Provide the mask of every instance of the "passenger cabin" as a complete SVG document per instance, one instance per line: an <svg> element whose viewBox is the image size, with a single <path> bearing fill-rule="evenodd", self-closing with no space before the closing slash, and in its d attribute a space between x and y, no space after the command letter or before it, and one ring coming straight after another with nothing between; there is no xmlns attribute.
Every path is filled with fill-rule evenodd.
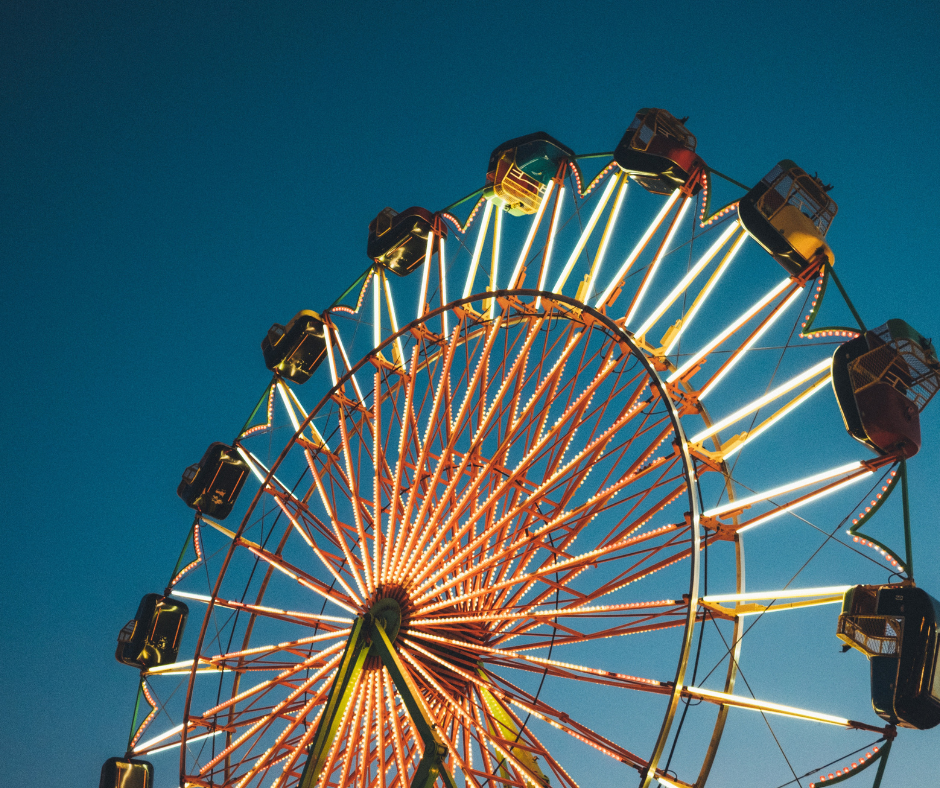
<svg viewBox="0 0 940 788"><path fill-rule="evenodd" d="M421 207L412 207L399 214L390 207L385 207L369 225L367 253L372 260L398 276L405 276L416 270L423 263L427 248L427 240L430 233L434 231L435 215ZM445 240L447 236L446 226L439 222L437 231Z"/></svg>
<svg viewBox="0 0 940 788"><path fill-rule="evenodd" d="M866 654L870 659L872 704L877 714L888 723L910 728L929 729L940 723L940 670L938 666L937 623L940 612L940 603L922 590L910 585L858 585L846 592L842 613L839 617L837 635L845 644Z"/></svg>
<svg viewBox="0 0 940 788"><path fill-rule="evenodd" d="M199 463L192 465L185 469L177 491L180 498L190 507L206 515L222 520L226 518L231 511L247 477L248 466L235 450L219 441L210 445Z"/></svg>
<svg viewBox="0 0 940 788"><path fill-rule="evenodd" d="M153 788L153 765L147 761L134 759L113 757L107 760L102 768L99 784L99 788Z"/></svg>
<svg viewBox="0 0 940 788"><path fill-rule="evenodd" d="M286 326L276 323L271 326L261 344L265 364L268 369L298 384L305 383L323 360L326 354L326 344L323 321L317 312L310 310L302 310L295 315Z"/></svg>
<svg viewBox="0 0 940 788"><path fill-rule="evenodd" d="M824 239L838 209L836 203L828 196L827 189L818 178L809 175L790 160L782 160L739 201L738 210L740 221L749 234L793 276L799 276L817 262L834 264L834 255Z"/></svg>
<svg viewBox="0 0 940 788"><path fill-rule="evenodd" d="M144 670L175 662L177 657L188 614L188 608L183 602L158 594L146 594L141 601L134 619L127 623L119 633L115 658L120 662Z"/></svg>
<svg viewBox="0 0 940 788"><path fill-rule="evenodd" d="M515 216L533 214L537 211L549 183L558 174L561 167L575 159L575 152L544 132L538 132L510 140L494 149L490 156L483 195L496 206Z"/></svg>
<svg viewBox="0 0 940 788"><path fill-rule="evenodd" d="M883 325L841 345L834 354L832 368L832 383L846 428L850 435L880 454L899 454L907 459L917 453L921 444L920 413L940 387L940 365L931 342L902 320L893 319Z"/></svg>
<svg viewBox="0 0 940 788"><path fill-rule="evenodd" d="M667 195L684 186L704 167L704 161L695 153L696 139L688 130L683 122L664 109L643 108L637 114L615 150L614 157L615 162L651 193ZM703 184L697 178L692 186L692 194L698 194Z"/></svg>

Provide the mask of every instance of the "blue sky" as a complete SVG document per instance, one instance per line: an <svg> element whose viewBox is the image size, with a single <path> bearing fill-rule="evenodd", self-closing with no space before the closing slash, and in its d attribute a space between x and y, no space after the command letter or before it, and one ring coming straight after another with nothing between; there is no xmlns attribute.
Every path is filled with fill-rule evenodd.
<svg viewBox="0 0 940 788"><path fill-rule="evenodd" d="M144 592L163 588L190 519L175 494L180 472L213 440L230 440L268 379L257 345L271 323L331 302L365 266L366 225L384 205L442 207L481 185L489 151L504 140L542 128L579 152L612 151L637 108L656 105L687 116L708 164L750 184L787 156L832 183L840 211L829 236L842 279L870 326L900 316L929 336L938 334L937 217L932 187L940 160L933 138L940 114L937 5L926 3L737 2L652 4L479 3L460 7L432 3L331 5L281 2L115 3L34 1L0 6L0 260L3 266L4 408L5 637L0 641L3 762L11 785L35 780L36 770L93 785L103 760L124 750L135 679L112 659L114 638ZM937 405L924 414L924 448L911 463L919 585L940 597L939 539L930 533L940 480ZM937 734L902 731L884 786L929 784ZM846 670L853 692L868 679Z"/></svg>

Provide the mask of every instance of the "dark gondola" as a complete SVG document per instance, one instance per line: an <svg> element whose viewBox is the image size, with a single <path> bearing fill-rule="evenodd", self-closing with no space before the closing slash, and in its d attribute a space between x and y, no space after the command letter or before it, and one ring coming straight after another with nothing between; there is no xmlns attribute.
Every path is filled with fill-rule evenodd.
<svg viewBox="0 0 940 788"><path fill-rule="evenodd" d="M517 216L535 213L546 191L547 185L558 173L563 164L574 161L575 155L572 150L544 132L538 132L507 141L493 150L489 159L484 196L497 207Z"/></svg>
<svg viewBox="0 0 940 788"><path fill-rule="evenodd" d="M824 239L839 208L819 179L809 175L790 160L782 160L754 187L740 201L738 207L739 218L746 231L793 276L799 276L816 263L834 264L834 254Z"/></svg>
<svg viewBox="0 0 940 788"><path fill-rule="evenodd" d="M249 468L236 450L220 442L215 442L208 448L199 463L186 467L177 490L179 497L191 508L196 509L204 514L221 520L226 518L231 511L247 477Z"/></svg>
<svg viewBox="0 0 940 788"><path fill-rule="evenodd" d="M428 235L435 229L435 215L425 209L413 206L400 214L386 206L369 225L367 252L370 259L398 276L405 276L413 272L423 263L427 248ZM447 236L447 227L438 221L437 231L444 240Z"/></svg>
<svg viewBox="0 0 940 788"><path fill-rule="evenodd" d="M691 194L697 194L703 184L695 177L704 167L704 163L695 152L696 138L688 131L683 122L664 109L643 108L637 114L615 150L614 159L619 166L651 193L669 195L676 189L687 186L692 179Z"/></svg>
<svg viewBox="0 0 940 788"><path fill-rule="evenodd" d="M115 658L120 662L143 670L175 662L177 657L188 614L188 607L181 601L157 594L146 594L141 601L134 619L128 622L119 633Z"/></svg>
<svg viewBox="0 0 940 788"><path fill-rule="evenodd" d="M152 788L154 776L152 764L146 761L134 759L113 757L107 760L102 767L99 784L99 788Z"/></svg>
<svg viewBox="0 0 940 788"><path fill-rule="evenodd" d="M850 435L880 454L896 454L908 458L917 453L921 444L920 413L940 387L940 366L931 342L902 320L893 319L881 326L843 344L836 350L833 359L833 386L846 428Z"/></svg>
<svg viewBox="0 0 940 788"><path fill-rule="evenodd" d="M317 312L310 310L302 310L295 315L286 326L275 324L271 326L261 344L265 364L268 369L298 384L304 384L317 368L326 355L326 344L323 321Z"/></svg>
<svg viewBox="0 0 940 788"><path fill-rule="evenodd" d="M929 729L940 723L940 671L938 667L937 622L940 615L940 603L922 590L910 585L857 585L846 593L838 625L838 637L848 646L863 652L870 659L872 704L877 714L888 723L910 728Z"/></svg>

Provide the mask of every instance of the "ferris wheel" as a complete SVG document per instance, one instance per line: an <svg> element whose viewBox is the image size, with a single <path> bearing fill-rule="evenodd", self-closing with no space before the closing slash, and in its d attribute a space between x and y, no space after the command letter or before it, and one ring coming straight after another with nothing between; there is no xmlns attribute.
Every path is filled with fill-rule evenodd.
<svg viewBox="0 0 940 788"><path fill-rule="evenodd" d="M751 189L706 166L684 121L659 108L640 111L613 153L581 156L543 132L511 140L492 151L484 186L443 211L383 209L368 228L368 267L336 303L271 326L261 352L274 376L231 443L214 443L184 474L178 493L197 513L166 590L146 596L118 639L118 659L142 671L127 753L104 764L102 787L151 788L155 776L187 786L372 787L654 785L701 788L756 730L810 738L793 777L818 766L813 785L829 785L864 772L880 781L897 726L927 728L940 722L936 602L913 584L913 549L878 536L876 511L900 487L908 538L906 462L920 447L919 415L940 385L940 365L929 341L900 319L869 330L841 287L826 236L838 208L821 181L784 159ZM853 692L837 691L813 638L839 650L835 635L870 658L873 713L842 713L840 700L869 696L862 660ZM756 768L734 754L734 771L749 786ZM852 326L818 327L829 311Z"/></svg>

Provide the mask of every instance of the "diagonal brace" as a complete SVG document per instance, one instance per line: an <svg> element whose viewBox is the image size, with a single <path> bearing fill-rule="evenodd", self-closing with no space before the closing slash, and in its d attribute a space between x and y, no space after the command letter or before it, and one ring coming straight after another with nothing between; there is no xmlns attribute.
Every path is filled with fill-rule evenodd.
<svg viewBox="0 0 940 788"><path fill-rule="evenodd" d="M375 617L371 612L356 620L347 642L343 657L307 758L298 788L315 788L321 776L339 729L359 682L366 657L372 654L379 657L390 675L403 702L414 727L422 739L424 754L419 762L411 783L411 788L432 788L438 777L442 779L446 788L457 788L456 783L444 764L448 750L422 703L417 688L393 647L386 630L385 617Z"/></svg>

